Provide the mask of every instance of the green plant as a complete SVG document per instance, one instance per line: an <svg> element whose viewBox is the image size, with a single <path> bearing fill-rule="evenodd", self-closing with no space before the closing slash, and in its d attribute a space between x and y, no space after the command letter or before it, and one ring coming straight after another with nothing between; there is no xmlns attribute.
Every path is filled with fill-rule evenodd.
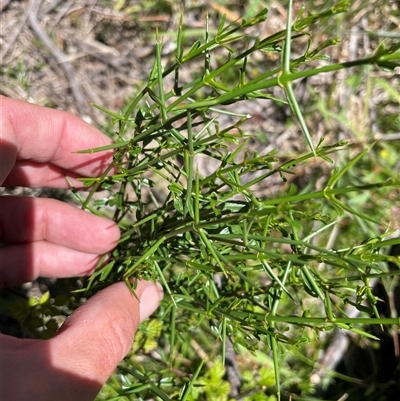
<svg viewBox="0 0 400 401"><path fill-rule="evenodd" d="M254 385L258 391L250 399L267 399L266 392L276 393L279 401L288 374L281 368L289 350L297 349L322 332L338 327L372 339L377 338L363 329L364 324L397 325L400 319L379 317L376 307L377 299L371 292L370 279L380 277L395 277L399 272L388 271L384 262L400 264L398 258L385 255L382 251L400 240L389 236L387 216L371 216L365 199L349 199L350 195L389 193L400 184L394 173L389 179L375 180L370 177L357 177L357 182L351 182L351 170L359 163L363 163L374 144L370 144L343 163L336 163L337 153L350 152L347 141L325 144L322 139L315 145L292 87L299 79L342 69L366 65L392 70L399 65L400 45L381 43L375 53L351 62L314 66L321 60L327 60L321 52L338 42L334 37L314 46L310 30L316 22L347 11L348 1L338 1L328 9L303 17L303 8L292 25L292 2L289 2L287 28L265 38L251 41L245 31L263 22L267 16L267 9L247 20L228 24L223 18L213 38L206 28L205 41L196 40L188 50L184 46L183 20L178 31L174 63L164 66L161 58L162 40L157 38L155 63L147 84L126 109L119 113L95 106L110 116L116 128L115 144L81 152L97 152L114 149L114 161L100 177L81 179L91 190L86 200L76 193L84 208L101 215L103 208L112 208L113 218L122 229L122 238L106 265L97 269L88 282L87 290L92 291L116 281L139 277L160 281L165 288L166 296L155 319L144 324L135 344L144 357L139 365L132 353L120 367L122 378L114 377L98 399L147 399L158 397L163 400L207 400L215 387L222 391L214 399L229 399L229 384L224 378L225 371L210 340L219 342L223 362L231 345L242 356L245 350L256 356L259 350L271 354L275 378L271 380L268 368ZM266 154L248 150L249 138L241 127L248 117L234 112L232 105L254 99L271 99L290 107L300 126L311 151L280 162L278 151ZM276 175L284 182L290 179L297 167L317 160L334 166L320 190L313 184L300 189L294 184L283 186L283 193L271 198L255 195L255 187ZM255 76L250 71L253 54L281 52L283 61L279 67L267 68ZM357 233L351 243L341 244L339 248L325 247L331 234L342 225ZM180 71L200 59L204 64L201 76L190 82L181 82ZM307 47L301 56L291 60L292 41L308 38ZM200 156L216 167L205 175L198 166ZM267 89L280 86L286 98L277 99ZM97 189L108 189L110 197L92 200ZM359 309L361 317L347 317L346 305ZM211 59L217 54L226 59L213 69ZM232 122L222 127L219 122L219 115L228 115ZM161 343L156 355L152 354L156 338ZM235 50L238 42L247 44L245 50ZM227 72L238 80L230 85L232 78L224 80ZM194 346L193 338L202 344L200 350Z"/></svg>
<svg viewBox="0 0 400 401"><path fill-rule="evenodd" d="M399 319L379 317L375 306L377 301L370 291L370 278L394 276L395 272L387 272L383 262L390 261L399 264L398 259L382 254L380 250L400 242L383 228L388 222L368 215L359 207L362 202L351 202L352 194L375 193L398 186L398 178L375 182L359 179L356 185L339 185L366 156L372 145L361 151L344 165L335 167L321 191L311 188L301 191L292 184L282 195L269 199L255 196L252 188L275 174L286 180L294 166L318 158L333 165L332 155L345 150L348 143L342 141L324 146L322 140L315 146L292 88L292 83L301 78L360 65L374 65L393 70L400 62L399 44L381 45L374 54L352 62L306 68L312 62L325 59L321 52L338 41L331 38L314 48L308 28L322 18L346 11L348 4L343 0L319 14L301 18L301 12L291 26L291 5L288 9L287 29L263 39L258 38L243 51L237 53L234 49L236 41L246 41L246 29L262 22L267 14L267 9L245 22L228 24L223 18L213 39L207 32L204 42L196 41L188 51L182 47L184 31L182 22L177 37L176 62L163 67L161 56L162 41L157 39L156 61L146 86L123 112L115 113L97 106L111 117L117 128L115 145L84 151L92 153L114 148L114 161L100 178L83 178L85 185L92 186L89 196L82 201L83 207L98 213L102 206L114 207L114 219L123 230L122 238L107 264L96 271L88 281L88 290L123 279L127 282L132 275L161 281L167 294L156 317L161 341L167 345L157 361L149 355L148 340L152 343L154 334L142 341L143 352L149 359L141 367L132 362L133 367L120 367L137 381L128 380L113 399L123 399L133 393L143 400L151 393L163 399L210 399L208 383L218 383L218 389L224 388L223 367L217 364L196 382L189 374L200 375L201 359L190 347L191 338L206 336L220 341L223 361L230 341L238 352L241 346L253 352L271 349L275 374L275 391L280 400L280 366L286 347L299 346L316 333L339 327L370 338L376 338L361 328L363 324L398 325ZM266 89L280 85L286 96L286 102L299 122L311 151L280 164L277 153L262 155L247 150L248 139L240 127L247 117L238 114L236 121L226 127L219 127L218 116L224 114L235 115L225 105L258 98L272 98ZM347 219L374 225L382 235L336 249L324 248L331 231ZM253 53L275 51L282 49L282 66L252 77L247 74ZM202 76L189 83L181 84L179 77L181 67L200 58L205 61ZM303 56L290 60L292 40L310 35L308 47ZM215 171L205 176L196 165L199 154L216 164ZM215 70L209 62L216 51L222 49L225 59ZM92 195L100 188L110 190L109 198L91 203ZM237 82L230 86L220 79L228 70L237 72ZM360 310L362 317L352 318L346 316L345 307L350 304ZM168 364L187 373L182 378L167 369ZM187 366L181 361L182 355L199 362ZM228 399L229 388L218 397L212 399ZM172 89L166 89L170 75L173 79ZM151 321L143 326L145 332L155 323ZM157 184L163 188L162 193L154 191ZM155 371L156 362L165 367ZM216 352L204 345L206 353ZM141 334L137 345L147 334Z"/></svg>

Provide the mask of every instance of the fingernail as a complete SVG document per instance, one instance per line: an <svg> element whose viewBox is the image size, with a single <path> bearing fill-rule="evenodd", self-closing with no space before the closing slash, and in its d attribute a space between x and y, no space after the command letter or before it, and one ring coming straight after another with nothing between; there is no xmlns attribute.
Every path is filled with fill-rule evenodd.
<svg viewBox="0 0 400 401"><path fill-rule="evenodd" d="M146 285L140 297L140 323L146 319L158 308L159 304L163 297L163 290L162 286L158 283L145 282L141 281Z"/></svg>

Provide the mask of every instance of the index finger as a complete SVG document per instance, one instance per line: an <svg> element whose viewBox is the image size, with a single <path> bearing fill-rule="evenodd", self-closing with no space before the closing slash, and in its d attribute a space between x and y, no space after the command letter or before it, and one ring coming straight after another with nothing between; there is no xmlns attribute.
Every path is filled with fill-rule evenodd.
<svg viewBox="0 0 400 401"><path fill-rule="evenodd" d="M77 154L75 151L104 146L112 143L111 139L76 116L66 112L47 108L0 96L0 158L2 166L0 170L0 184L7 178L6 185L21 185L38 186L42 185L57 186L53 181L60 177L65 184L64 174L74 177L79 176L98 176L108 167L112 160L112 151L89 154Z"/></svg>

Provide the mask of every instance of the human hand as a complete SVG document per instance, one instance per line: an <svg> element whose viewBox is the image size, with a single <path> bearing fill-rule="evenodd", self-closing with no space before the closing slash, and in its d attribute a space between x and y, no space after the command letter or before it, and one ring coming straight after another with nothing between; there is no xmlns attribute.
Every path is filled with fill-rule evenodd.
<svg viewBox="0 0 400 401"><path fill-rule="evenodd" d="M162 297L161 287L141 280L136 291L138 301L124 283L117 283L99 292L80 307L67 319L55 337L49 340L20 339L0 334L0 399L11 401L33 400L38 401L91 401L130 348L139 323L153 313ZM39 276L54 277L69 277L86 275L91 273L102 255L114 247L120 236L119 228L111 221L93 215L56 200L2 196L0 200L0 243L6 245L0 247L0 287L8 286L33 280ZM67 113L29 104L0 96L0 185L6 186L49 187L66 187L65 174L78 186L77 176L92 176L101 174L112 159L112 153L77 154L72 152L83 149L98 147L110 143L110 139L77 117Z"/></svg>

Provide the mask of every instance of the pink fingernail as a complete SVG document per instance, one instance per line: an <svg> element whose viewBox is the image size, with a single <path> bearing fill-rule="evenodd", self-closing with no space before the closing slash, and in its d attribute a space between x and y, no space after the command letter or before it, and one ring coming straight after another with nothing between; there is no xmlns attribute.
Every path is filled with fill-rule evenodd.
<svg viewBox="0 0 400 401"><path fill-rule="evenodd" d="M140 323L146 319L158 308L159 304L163 297L163 289L161 285L157 283L146 282L146 286L143 291L142 295L140 297Z"/></svg>

